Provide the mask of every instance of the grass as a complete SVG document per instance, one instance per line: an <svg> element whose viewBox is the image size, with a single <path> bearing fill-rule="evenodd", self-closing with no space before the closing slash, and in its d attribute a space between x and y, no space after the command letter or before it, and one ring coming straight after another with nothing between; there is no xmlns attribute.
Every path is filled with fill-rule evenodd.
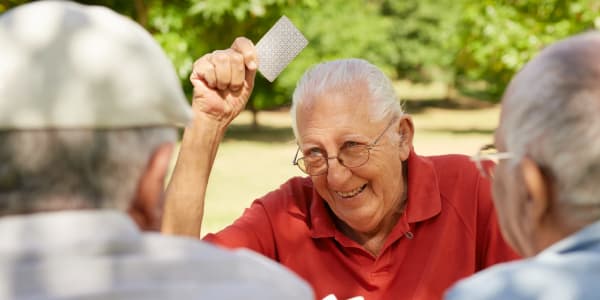
<svg viewBox="0 0 600 300"><path fill-rule="evenodd" d="M243 112L230 127L220 147L211 175L208 188L202 234L218 231L234 221L253 200L278 187L292 176L304 176L301 172L291 164L296 148L292 131L290 127L290 119L287 111L259 112L260 129L256 130L251 129L251 113ZM400 82L397 87L401 95L407 95L416 100L405 101L404 105L408 113L412 115L415 127L414 147L417 153L423 155L432 155L452 153L474 154L482 144L491 142L493 133L498 121L499 108L483 102L453 101L440 100L445 90L442 86L410 86Z"/></svg>

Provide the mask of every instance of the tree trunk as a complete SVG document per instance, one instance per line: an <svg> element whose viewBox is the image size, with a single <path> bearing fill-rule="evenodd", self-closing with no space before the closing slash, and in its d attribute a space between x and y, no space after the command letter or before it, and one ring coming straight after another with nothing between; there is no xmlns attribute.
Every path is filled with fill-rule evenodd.
<svg viewBox="0 0 600 300"><path fill-rule="evenodd" d="M447 84L446 82L446 91L445 99L446 101L450 101L452 100L453 92L452 94L453 86L449 81Z"/></svg>
<svg viewBox="0 0 600 300"><path fill-rule="evenodd" d="M252 125L252 130L257 130L259 126L258 121L258 111L255 105L254 100L255 99L251 98L248 103L247 106L250 110L252 114L252 122L251 127Z"/></svg>
<svg viewBox="0 0 600 300"><path fill-rule="evenodd" d="M258 121L258 111L254 109L252 111L252 128L253 130L257 130L259 126Z"/></svg>
<svg viewBox="0 0 600 300"><path fill-rule="evenodd" d="M144 0L135 0L134 3L135 4L136 16L137 22L145 28L147 29L148 17L146 5L145 6Z"/></svg>
<svg viewBox="0 0 600 300"><path fill-rule="evenodd" d="M446 83L446 100L451 101L449 100L453 100L453 97L456 97L458 93L456 93L457 79L457 77L455 73L453 71L451 77Z"/></svg>

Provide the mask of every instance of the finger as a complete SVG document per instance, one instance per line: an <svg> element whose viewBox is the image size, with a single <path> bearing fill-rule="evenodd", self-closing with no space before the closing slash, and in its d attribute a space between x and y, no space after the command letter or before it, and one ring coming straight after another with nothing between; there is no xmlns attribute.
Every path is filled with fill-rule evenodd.
<svg viewBox="0 0 600 300"><path fill-rule="evenodd" d="M246 75L246 69L244 60L243 55L233 49L229 49L229 53L231 68L231 77L230 88L235 91L240 90L243 86Z"/></svg>
<svg viewBox="0 0 600 300"><path fill-rule="evenodd" d="M252 89L253 87L257 69L258 67L258 61L256 49L252 41L244 37L236 38L231 47L233 49L242 54L247 70L245 74L245 80L249 88Z"/></svg>
<svg viewBox="0 0 600 300"><path fill-rule="evenodd" d="M235 50L243 55L245 64L247 69L251 71L256 71L258 65L256 49L252 41L244 37L237 37L230 48Z"/></svg>
<svg viewBox="0 0 600 300"><path fill-rule="evenodd" d="M245 82L246 82L249 89L250 90L252 90L254 85L255 78L257 70L256 69L252 70L250 70L246 69L245 76Z"/></svg>
<svg viewBox="0 0 600 300"><path fill-rule="evenodd" d="M211 54L206 54L199 59L193 64L193 68L192 73L190 77L190 80L195 87L201 83L197 81L203 81L208 87L212 88L216 88L216 77L215 70L214 66L210 60Z"/></svg>
<svg viewBox="0 0 600 300"><path fill-rule="evenodd" d="M216 85L219 90L224 90L228 88L231 82L231 64L230 57L227 50L217 50L212 53L210 59L213 64L214 68L216 81Z"/></svg>

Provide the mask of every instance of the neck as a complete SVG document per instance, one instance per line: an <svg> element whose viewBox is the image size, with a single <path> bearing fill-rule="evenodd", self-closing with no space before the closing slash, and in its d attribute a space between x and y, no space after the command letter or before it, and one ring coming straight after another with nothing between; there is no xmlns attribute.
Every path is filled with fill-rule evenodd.
<svg viewBox="0 0 600 300"><path fill-rule="evenodd" d="M532 237L532 241L534 241L533 250L528 256L535 255L559 241L575 233L591 223L582 221L576 222L573 221L573 215L578 213L567 208L563 208L560 212L555 212L544 218Z"/></svg>
<svg viewBox="0 0 600 300"><path fill-rule="evenodd" d="M372 230L365 232L357 231L352 228L337 218L334 218L336 226L342 233L362 246L363 248L374 256L378 256L381 252L388 236L393 229L404 212L406 202L404 196L397 207L399 208L390 212L377 227Z"/></svg>

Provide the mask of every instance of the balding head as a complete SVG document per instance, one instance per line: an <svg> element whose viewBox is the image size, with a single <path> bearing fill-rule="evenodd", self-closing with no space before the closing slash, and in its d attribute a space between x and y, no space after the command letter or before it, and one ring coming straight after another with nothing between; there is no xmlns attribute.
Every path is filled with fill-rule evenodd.
<svg viewBox="0 0 600 300"><path fill-rule="evenodd" d="M575 222L586 222L600 218L600 187L597 183L600 179L600 53L600 32L591 32L572 37L549 46L523 68L512 80L503 98L503 109L499 131L500 141L508 151L513 152L518 158L526 156L535 161L553 182L553 192L566 215Z"/></svg>

